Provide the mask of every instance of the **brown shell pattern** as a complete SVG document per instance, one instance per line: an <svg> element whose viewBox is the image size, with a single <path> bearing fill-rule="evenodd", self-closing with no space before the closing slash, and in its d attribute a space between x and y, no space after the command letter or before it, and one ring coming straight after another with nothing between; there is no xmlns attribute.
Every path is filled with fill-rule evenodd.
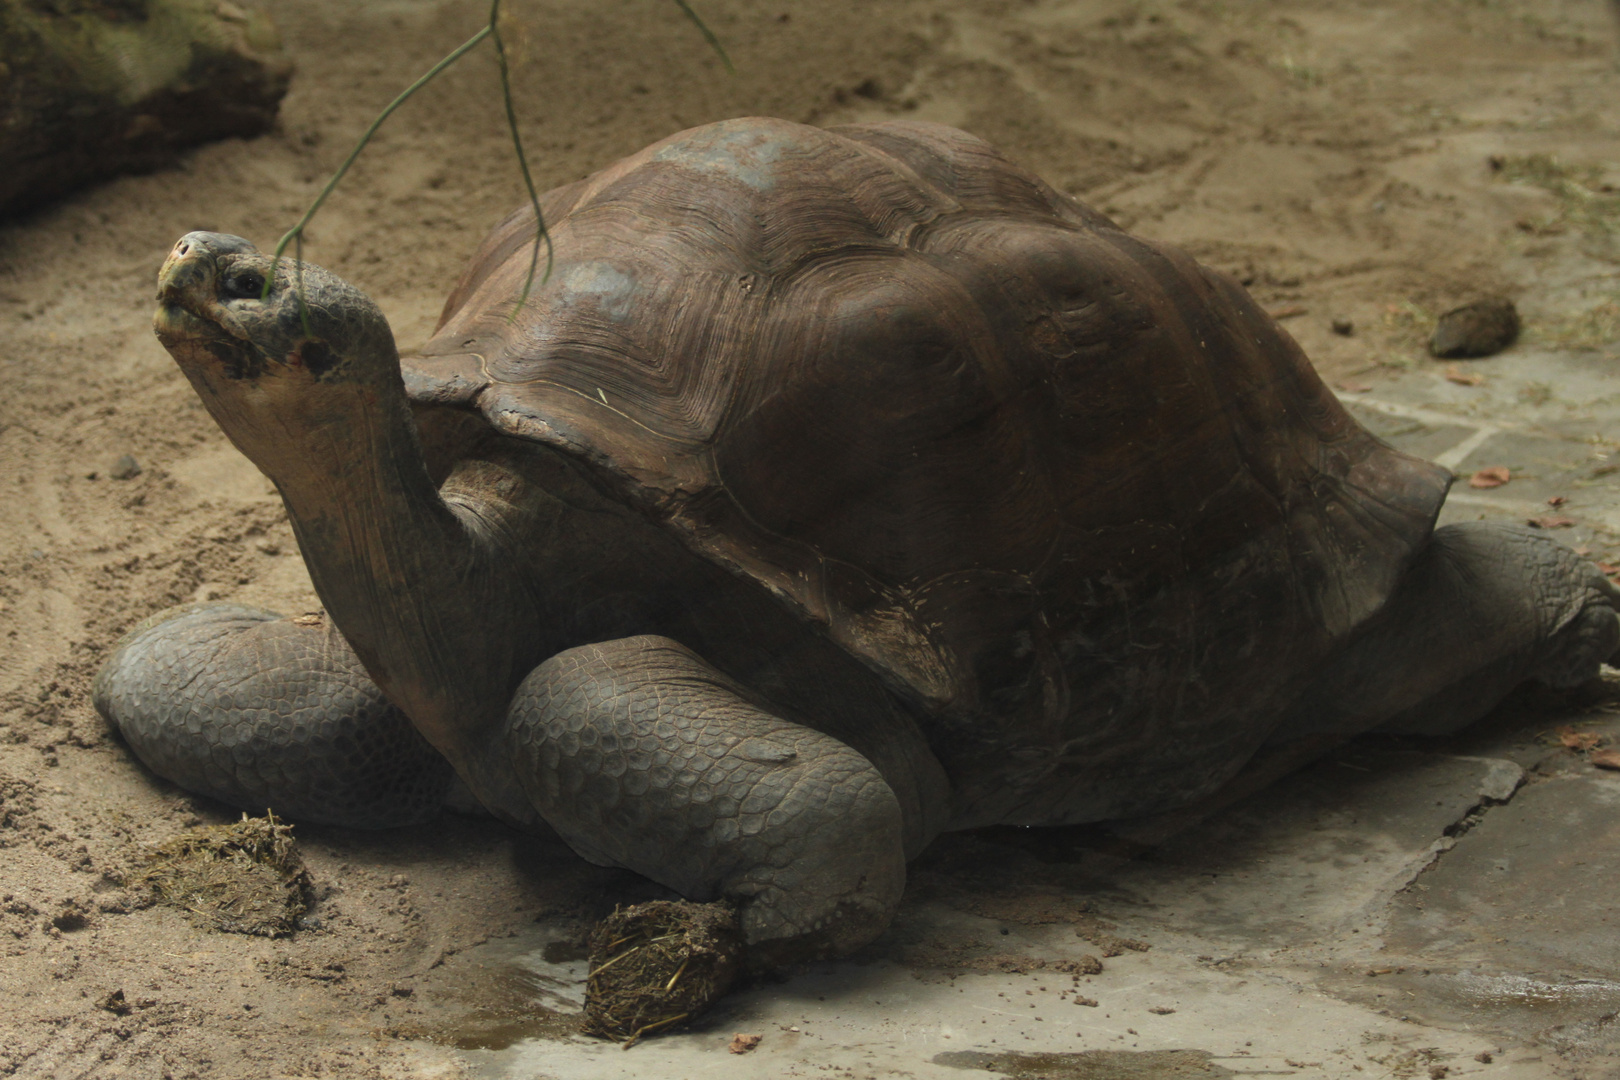
<svg viewBox="0 0 1620 1080"><path fill-rule="evenodd" d="M1183 785L1188 763L1208 759L1212 784L1266 734L1251 717L1277 711L1330 646L1379 607L1432 526L1449 474L1385 447L1346 414L1287 335L1237 285L1172 248L1135 239L963 132L924 123L879 123L822 130L777 120L738 119L682 132L546 198L556 266L513 321L535 223L523 210L495 229L450 297L436 337L404 366L413 399L480 410L496 428L567 452L706 557L756 579L874 669L936 724L955 757L983 744L1003 763L985 783L1027 792L1084 773L1071 818L1128 784L1152 807L1156 777Z"/></svg>

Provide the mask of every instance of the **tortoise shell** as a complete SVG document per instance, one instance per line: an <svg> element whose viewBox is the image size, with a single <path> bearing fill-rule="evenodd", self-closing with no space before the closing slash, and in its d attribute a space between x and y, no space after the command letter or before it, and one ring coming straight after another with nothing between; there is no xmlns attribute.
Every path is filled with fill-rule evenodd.
<svg viewBox="0 0 1620 1080"><path fill-rule="evenodd" d="M919 123L865 124L824 130L773 119L738 119L681 132L544 199L555 267L513 319L535 229L531 211L514 213L486 240L448 300L435 337L403 366L415 402L479 410L496 430L564 452L702 556L757 581L882 676L961 758L983 747L1003 764L993 781L1051 805L1053 783L1077 789L1062 817L1077 820L1125 790L1151 808L1201 760L1212 783L1248 755L1331 646L1379 609L1431 529L1450 474L1385 446L1347 415L1292 340L1233 282L1172 248L1133 237L959 130Z"/></svg>

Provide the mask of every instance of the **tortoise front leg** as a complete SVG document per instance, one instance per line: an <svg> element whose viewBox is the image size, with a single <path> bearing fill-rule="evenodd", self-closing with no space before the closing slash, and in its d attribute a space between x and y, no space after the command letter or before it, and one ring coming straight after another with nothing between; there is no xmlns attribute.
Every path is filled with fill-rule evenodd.
<svg viewBox="0 0 1620 1080"><path fill-rule="evenodd" d="M325 620L291 621L269 611L226 603L188 605L158 614L124 637L98 675L92 692L95 706L152 771L186 789L258 814L270 809L284 818L359 828L387 828L424 822L439 814L452 781L452 769L369 679L348 643Z"/></svg>
<svg viewBox="0 0 1620 1080"><path fill-rule="evenodd" d="M905 875L900 805L890 787L869 760L835 738L771 713L748 692L673 640L645 635L566 650L535 669L520 687L511 708L505 743L533 807L579 854L596 863L628 868L696 900L732 899L738 903L752 963L762 965L818 955L847 953L884 931L901 897Z"/></svg>

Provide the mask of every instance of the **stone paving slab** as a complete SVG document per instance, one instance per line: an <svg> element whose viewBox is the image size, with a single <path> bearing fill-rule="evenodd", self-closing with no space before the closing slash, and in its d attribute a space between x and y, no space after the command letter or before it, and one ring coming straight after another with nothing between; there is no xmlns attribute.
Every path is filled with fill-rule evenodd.
<svg viewBox="0 0 1620 1080"><path fill-rule="evenodd" d="M1434 860L1446 835L1492 795L1511 795L1524 773L1513 761L1355 747L1287 779L1163 845L1148 858L1121 862L1109 876L1112 887L1145 898L1137 911L1112 901L1099 904L1100 910L1141 930L1147 923L1193 937L1222 952L1314 944L1327 935L1356 935L1382 915L1384 906Z"/></svg>
<svg viewBox="0 0 1620 1080"><path fill-rule="evenodd" d="M1485 377L1480 386L1462 386L1445 379L1445 370L1463 365L1429 365L1377 383L1366 393L1344 395L1352 414L1377 435L1401 449L1445 466L1460 474L1441 517L1443 523L1487 516L1523 520L1553 516L1569 517L1578 521L1568 534L1570 544L1613 548L1620 530L1620 378L1614 358L1602 353L1559 353L1525 349L1466 363L1466 373ZM1491 466L1507 466L1513 478L1501 487L1482 490L1467 486L1473 472ZM1565 501L1555 506L1547 502L1556 497Z"/></svg>

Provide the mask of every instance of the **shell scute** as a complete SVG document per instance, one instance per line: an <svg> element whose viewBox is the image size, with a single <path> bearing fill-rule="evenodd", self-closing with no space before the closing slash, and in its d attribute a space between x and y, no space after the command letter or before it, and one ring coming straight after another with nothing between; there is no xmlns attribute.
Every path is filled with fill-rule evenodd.
<svg viewBox="0 0 1620 1080"><path fill-rule="evenodd" d="M456 290L437 335L405 368L417 400L481 410L495 427L576 455L632 505L671 528L691 549L767 587L933 717L942 756L987 762L961 796L1017 817L1001 792L1031 792L1060 782L1077 792L1058 814L1075 821L1134 799L1148 807L1206 762L1211 784L1266 735L1256 716L1273 715L1332 644L1377 611L1430 530L1449 477L1378 442L1346 414L1287 335L1235 284L1174 250L1128 236L966 134L931 125L886 123L821 131L780 121L738 120L681 133L555 195L556 270L512 321L534 221L519 213L498 228Z"/></svg>

